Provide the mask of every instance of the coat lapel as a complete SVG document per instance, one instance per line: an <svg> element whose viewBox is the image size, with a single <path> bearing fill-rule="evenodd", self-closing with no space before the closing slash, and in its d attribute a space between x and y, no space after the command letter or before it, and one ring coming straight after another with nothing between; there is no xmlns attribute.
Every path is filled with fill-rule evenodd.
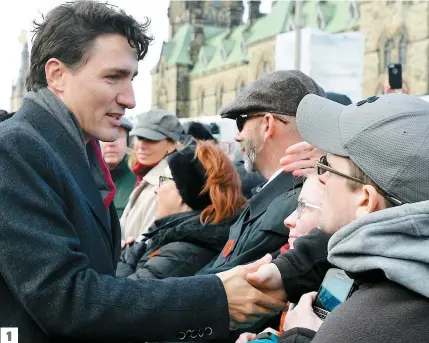
<svg viewBox="0 0 429 343"><path fill-rule="evenodd" d="M92 175L88 162L87 157L82 154L82 150L58 121L55 117L48 113L41 107L29 101L23 103L23 110L26 114L27 118L31 121L34 126L47 141L52 142L52 148L60 157L72 175L84 195L89 206L94 215L97 219L108 236L111 244L113 247L111 229L107 210L105 209L101 194L97 187Z"/></svg>

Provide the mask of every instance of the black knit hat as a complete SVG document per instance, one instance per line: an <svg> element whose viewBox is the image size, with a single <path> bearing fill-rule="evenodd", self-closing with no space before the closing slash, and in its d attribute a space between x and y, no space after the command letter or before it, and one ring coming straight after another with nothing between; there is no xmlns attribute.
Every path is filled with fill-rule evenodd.
<svg viewBox="0 0 429 343"><path fill-rule="evenodd" d="M199 122L195 122L193 121L183 125L183 126L185 130L186 134L191 136L197 140L210 140L214 141L216 140L213 136L209 129L203 124Z"/></svg>
<svg viewBox="0 0 429 343"><path fill-rule="evenodd" d="M208 193L200 195L207 181L206 171L204 169L201 163L195 155L195 143L190 143L182 149L173 153L168 156L167 160L172 176L180 195L185 203L194 210L203 210L212 203Z"/></svg>
<svg viewBox="0 0 429 343"><path fill-rule="evenodd" d="M315 94L321 96L325 96L325 92L313 79L301 72L296 70L280 70L264 75L242 90L233 102L223 107L219 113L223 118L235 119L240 115L258 112L265 112L295 116L297 111L298 106L303 97L308 94Z"/></svg>

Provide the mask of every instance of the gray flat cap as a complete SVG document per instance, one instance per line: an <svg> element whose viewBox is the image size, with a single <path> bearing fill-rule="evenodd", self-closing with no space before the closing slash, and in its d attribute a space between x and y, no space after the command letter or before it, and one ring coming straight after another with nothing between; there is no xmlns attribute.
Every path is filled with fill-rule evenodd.
<svg viewBox="0 0 429 343"><path fill-rule="evenodd" d="M155 141L159 141L168 138L176 142L180 139L180 137L184 130L177 117L161 109L151 109L149 112L139 115L137 123L130 133L130 135L136 136Z"/></svg>
<svg viewBox="0 0 429 343"><path fill-rule="evenodd" d="M295 116L297 111L298 106L303 97L308 94L315 94L321 96L325 96L325 92L313 79L301 72L295 70L283 71L274 72L264 75L258 79L241 91L233 102L223 107L219 113L223 118L235 119L239 115L258 112L260 111Z"/></svg>

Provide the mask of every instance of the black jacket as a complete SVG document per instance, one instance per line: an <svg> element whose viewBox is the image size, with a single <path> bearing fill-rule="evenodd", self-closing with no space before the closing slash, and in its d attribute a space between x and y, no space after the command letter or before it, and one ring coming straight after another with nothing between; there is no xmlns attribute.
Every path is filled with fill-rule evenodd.
<svg viewBox="0 0 429 343"><path fill-rule="evenodd" d="M208 224L204 225L200 222L201 211L192 211L168 216L156 221L150 228L144 239L129 246L124 249L117 270L117 276L128 277L133 279L177 277L192 276L214 258L223 248L228 238L230 220L217 225Z"/></svg>
<svg viewBox="0 0 429 343"><path fill-rule="evenodd" d="M19 342L43 343L72 342L131 342L177 340L184 335L202 334L202 339L221 337L229 333L229 320L227 299L220 279L214 275L189 278L150 279L138 281L115 277L116 266L120 253L120 227L113 204L107 212L100 193L96 185L86 157L76 142L55 117L30 100L24 100L22 107L13 117L0 124L0 293L1 297L0 316L0 327L19 327Z"/></svg>
<svg viewBox="0 0 429 343"><path fill-rule="evenodd" d="M374 282L366 282L360 285L359 289L345 302L328 315L317 333L307 329L295 329L287 331L280 337L280 343L371 343L375 342L380 343L403 342L424 343L428 342L429 332L427 321L429 317L429 302L427 298L388 280Z"/></svg>
<svg viewBox="0 0 429 343"><path fill-rule="evenodd" d="M228 241L221 253L212 263L204 268L199 274L206 274L215 273L257 260L268 253L278 253L279 249L288 242L289 229L284 226L284 219L290 215L296 208L297 204L297 199L301 189L301 184L295 185L293 174L282 172L269 183L248 201L248 205L235 222L230 229Z"/></svg>
<svg viewBox="0 0 429 343"><path fill-rule="evenodd" d="M282 277L285 290L289 301L293 303L297 303L302 295L309 292L318 290L328 269L332 268L332 265L328 262L327 257L328 252L327 248L328 242L331 236L323 231L316 228L311 231L308 235L297 238L294 243L294 249L290 249L283 254L279 255L273 262L278 268Z"/></svg>

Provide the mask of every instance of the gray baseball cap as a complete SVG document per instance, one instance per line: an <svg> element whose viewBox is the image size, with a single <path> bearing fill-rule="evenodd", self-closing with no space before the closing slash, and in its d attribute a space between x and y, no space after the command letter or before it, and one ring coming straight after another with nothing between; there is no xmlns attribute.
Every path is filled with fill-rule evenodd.
<svg viewBox="0 0 429 343"><path fill-rule="evenodd" d="M325 96L324 90L311 78L300 71L294 70L280 70L265 75L259 78L239 93L235 100L221 109L219 113L223 118L235 119L239 116L245 114L253 113L261 111L271 113L295 116L299 104L303 97L308 94L316 94L321 96Z"/></svg>
<svg viewBox="0 0 429 343"><path fill-rule="evenodd" d="M298 130L306 141L318 148L329 153L350 158L358 166L384 191L403 202L417 202L429 199L429 103L417 97L403 94L387 94L379 97L375 96L351 105L345 106L315 95L308 95L304 97L298 108L297 117Z"/></svg>
<svg viewBox="0 0 429 343"><path fill-rule="evenodd" d="M160 109L151 109L149 112L139 115L137 122L130 134L131 135L140 137L155 141L159 141L168 138L176 142L179 140L184 130L178 118L174 115Z"/></svg>

